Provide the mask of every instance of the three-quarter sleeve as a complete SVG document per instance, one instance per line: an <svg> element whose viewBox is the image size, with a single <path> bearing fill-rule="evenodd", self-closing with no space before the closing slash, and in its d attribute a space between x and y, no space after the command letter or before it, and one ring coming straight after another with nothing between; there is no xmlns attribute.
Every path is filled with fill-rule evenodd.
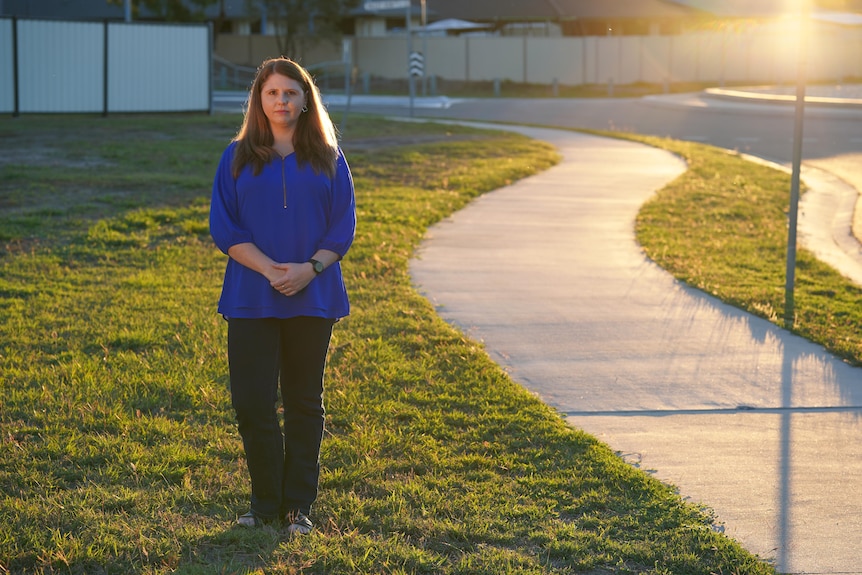
<svg viewBox="0 0 862 575"><path fill-rule="evenodd" d="M356 214L353 180L347 162L339 151L335 176L315 171L309 164L299 164L294 153L281 158L273 157L257 175L248 165L234 180L231 171L234 143L224 153L215 175L210 213L210 231L216 245L224 253L238 243L251 243L275 262L304 262L322 248L344 257L355 240ZM304 316L338 319L349 314L349 301L339 261L330 266L297 294L287 297L274 290L265 276L228 257L218 311L227 318L286 318Z"/></svg>
<svg viewBox="0 0 862 575"><path fill-rule="evenodd" d="M356 211L354 187L351 171L343 154L339 149L335 176L332 182L332 199L331 210L328 216L328 224L326 232L317 247L337 253L342 257L346 255L354 240L356 228Z"/></svg>
<svg viewBox="0 0 862 575"><path fill-rule="evenodd" d="M239 223L239 213L238 198L236 182L232 174L231 167L235 143L233 143L224 151L217 169L213 185L209 219L210 233L216 245L223 253L227 254L229 248L235 245L253 241L251 232L242 228Z"/></svg>

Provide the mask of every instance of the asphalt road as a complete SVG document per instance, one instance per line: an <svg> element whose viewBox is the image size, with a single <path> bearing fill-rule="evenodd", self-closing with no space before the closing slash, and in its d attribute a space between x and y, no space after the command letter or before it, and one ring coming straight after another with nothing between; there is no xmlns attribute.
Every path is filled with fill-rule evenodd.
<svg viewBox="0 0 862 575"><path fill-rule="evenodd" d="M447 109L431 108L414 109L414 115L423 117L495 122L509 122L555 127L621 131L702 142L783 163L791 162L794 116L793 107L784 105L756 105L721 102L693 95L630 99L484 99L456 101ZM809 107L806 111L803 135L803 157L807 160L830 158L847 154L862 154L862 114L859 110L823 109ZM409 115L409 108L402 106L355 106L354 111L399 116Z"/></svg>

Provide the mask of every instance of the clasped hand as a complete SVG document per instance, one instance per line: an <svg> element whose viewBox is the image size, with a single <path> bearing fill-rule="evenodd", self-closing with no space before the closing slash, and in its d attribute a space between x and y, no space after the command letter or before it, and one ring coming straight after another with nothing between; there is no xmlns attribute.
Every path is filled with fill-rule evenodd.
<svg viewBox="0 0 862 575"><path fill-rule="evenodd" d="M278 263L272 265L272 269L267 275L271 286L277 291L283 295L288 296L292 296L298 293L308 285L314 277L314 271L310 264L290 263Z"/></svg>

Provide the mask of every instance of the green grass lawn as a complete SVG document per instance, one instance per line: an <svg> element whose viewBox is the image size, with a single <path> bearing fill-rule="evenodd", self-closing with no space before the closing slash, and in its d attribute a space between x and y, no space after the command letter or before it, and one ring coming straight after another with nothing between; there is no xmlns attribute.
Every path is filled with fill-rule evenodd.
<svg viewBox="0 0 862 575"><path fill-rule="evenodd" d="M662 190L643 206L637 219L637 238L650 258L679 279L733 305L785 327L785 285L790 179L788 174L760 164L745 161L734 153L702 144L647 137L628 137L672 151L686 160L688 171ZM852 365L862 366L862 288L819 260L809 250L797 249L792 331L820 344Z"/></svg>
<svg viewBox="0 0 862 575"><path fill-rule="evenodd" d="M544 574L564 573L767 574L773 569L712 528L711 512L682 500L673 488L628 465L598 440L566 425L560 416L512 381L476 344L437 317L431 304L412 289L406 263L428 227L482 193L551 166L558 158L552 149L515 135L430 124L389 123L377 118L352 117L344 145L356 179L359 222L356 242L344 265L354 313L335 328L327 382L327 432L322 449L321 497L312 514L319 530L307 537L290 540L274 529L243 530L232 523L247 508L248 480L228 394L224 321L214 313L225 259L210 242L207 229L209 189L220 152L238 127L239 117L167 115L122 117L40 116L0 120L0 533L0 573L97 573ZM708 151L692 147L693 159Z"/></svg>

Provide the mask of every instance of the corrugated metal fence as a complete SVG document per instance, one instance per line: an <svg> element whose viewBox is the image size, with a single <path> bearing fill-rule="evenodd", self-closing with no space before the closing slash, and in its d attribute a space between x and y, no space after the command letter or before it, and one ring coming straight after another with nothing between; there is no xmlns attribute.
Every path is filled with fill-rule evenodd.
<svg viewBox="0 0 862 575"><path fill-rule="evenodd" d="M19 19L0 19L0 113L99 113L209 111L211 107L211 34L208 25L184 25L105 22L77 22Z"/></svg>

